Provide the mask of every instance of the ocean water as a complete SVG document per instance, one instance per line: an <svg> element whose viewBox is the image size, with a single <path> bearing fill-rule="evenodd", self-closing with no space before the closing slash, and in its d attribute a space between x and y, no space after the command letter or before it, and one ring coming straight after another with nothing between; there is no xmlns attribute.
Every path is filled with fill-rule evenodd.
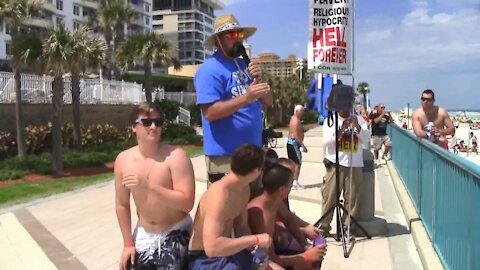
<svg viewBox="0 0 480 270"><path fill-rule="evenodd" d="M474 118L480 118L480 110L474 110L470 109L466 110L456 109L449 109L448 111L450 116L464 116Z"/></svg>

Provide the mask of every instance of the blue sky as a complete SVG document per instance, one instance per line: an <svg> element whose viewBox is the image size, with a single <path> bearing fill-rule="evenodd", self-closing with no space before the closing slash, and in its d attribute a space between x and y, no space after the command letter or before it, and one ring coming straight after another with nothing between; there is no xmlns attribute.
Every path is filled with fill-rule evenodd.
<svg viewBox="0 0 480 270"><path fill-rule="evenodd" d="M372 103L385 103L390 109L401 109L409 102L418 108L421 91L430 87L436 92L436 104L449 109L480 109L480 0L355 0L355 72L355 82L365 81L370 84ZM306 57L308 34L308 0L224 0L225 9L217 11L216 14L233 13L242 25L255 26L259 29L248 41L252 48L253 55L265 52L274 52L282 58L294 53L297 57ZM351 83L351 76L341 79L346 83Z"/></svg>

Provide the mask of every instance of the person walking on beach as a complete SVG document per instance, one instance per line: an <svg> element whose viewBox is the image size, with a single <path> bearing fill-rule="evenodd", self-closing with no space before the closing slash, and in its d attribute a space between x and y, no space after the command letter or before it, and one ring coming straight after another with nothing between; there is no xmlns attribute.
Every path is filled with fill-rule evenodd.
<svg viewBox="0 0 480 270"><path fill-rule="evenodd" d="M433 91L429 89L427 89L422 92L421 99L421 107L415 110L412 115L412 124L415 135L418 137L426 139L434 143L447 150L448 150L448 142L446 136L455 134L455 128L451 119L450 118L447 110L441 107L434 105L435 101L435 95Z"/></svg>
<svg viewBox="0 0 480 270"><path fill-rule="evenodd" d="M478 142L477 138L472 131L471 133L470 131L469 137L471 148L472 153L474 153L478 154Z"/></svg>
<svg viewBox="0 0 480 270"><path fill-rule="evenodd" d="M304 140L304 129L301 123L301 118L303 114L305 109L302 105L296 105L294 108L294 114L290 117L287 145L287 150L288 158L292 160L297 164L294 176L293 189L303 189L303 186L300 185L298 181L302 162L302 156L301 151L306 152L308 151L306 147L303 142Z"/></svg>
<svg viewBox="0 0 480 270"><path fill-rule="evenodd" d="M377 108L375 113L370 114L371 124L371 140L374 152L374 159L375 163L378 163L378 153L383 144L385 146L382 157L385 161L390 159L388 155L392 144L390 139L387 133L387 124L391 122L392 120L390 113L386 112L384 104L380 104L375 107Z"/></svg>
<svg viewBox="0 0 480 270"><path fill-rule="evenodd" d="M195 187L193 167L190 160L182 148L160 144L160 138L164 120L163 112L155 103L147 102L136 106L131 114L132 128L137 140L137 145L120 153L116 158L114 167L115 185L115 205L117 217L123 239L124 245L120 260L120 269L182 269L187 266L188 246L192 224L192 220L189 214L193 207L195 196ZM131 218L130 195L135 203L138 222L132 236L131 227Z"/></svg>
<svg viewBox="0 0 480 270"><path fill-rule="evenodd" d="M199 67L194 78L194 83L197 94L197 104L201 109L203 133L204 151L207 167L208 179L211 184L220 179L230 171L231 155L241 145L247 143L262 147L262 105L265 109L272 102L272 95L269 84L259 81L264 71L259 62L252 61L247 67L245 59L239 57L238 51L244 40L256 32L256 27L242 27L232 14L224 14L217 17L213 23L214 33L205 40L204 47L210 49L216 48L216 52Z"/></svg>

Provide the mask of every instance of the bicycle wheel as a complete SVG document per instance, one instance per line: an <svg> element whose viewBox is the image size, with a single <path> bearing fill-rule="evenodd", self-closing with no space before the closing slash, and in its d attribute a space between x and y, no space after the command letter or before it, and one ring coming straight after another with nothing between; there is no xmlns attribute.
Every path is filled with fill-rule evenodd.
<svg viewBox="0 0 480 270"><path fill-rule="evenodd" d="M275 148L277 145L277 138L269 138L268 143L268 144L271 148Z"/></svg>

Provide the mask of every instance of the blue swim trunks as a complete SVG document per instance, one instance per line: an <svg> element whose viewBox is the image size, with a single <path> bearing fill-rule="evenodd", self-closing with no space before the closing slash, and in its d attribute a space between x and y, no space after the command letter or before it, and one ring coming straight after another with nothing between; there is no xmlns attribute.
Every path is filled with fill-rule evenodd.
<svg viewBox="0 0 480 270"><path fill-rule="evenodd" d="M189 270L252 270L252 265L253 257L251 253L245 250L233 255L226 257L208 257L202 249L197 251L189 251Z"/></svg>

